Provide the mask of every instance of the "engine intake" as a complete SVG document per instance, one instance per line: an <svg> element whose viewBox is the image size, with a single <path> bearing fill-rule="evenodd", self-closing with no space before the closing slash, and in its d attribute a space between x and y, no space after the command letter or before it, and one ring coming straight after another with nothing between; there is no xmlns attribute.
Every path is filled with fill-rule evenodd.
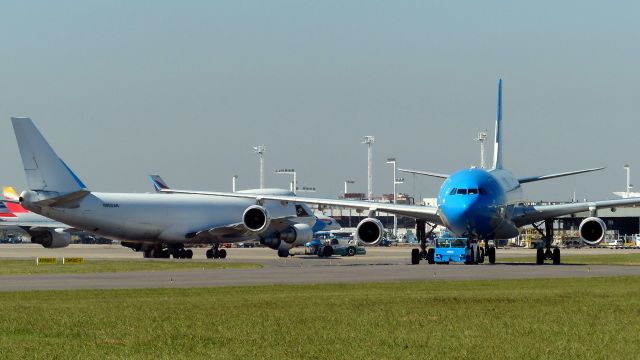
<svg viewBox="0 0 640 360"><path fill-rule="evenodd" d="M579 234L583 242L589 245L594 246L598 244L605 238L606 230L606 225L602 219L595 217L589 217L582 221L579 227Z"/></svg>
<svg viewBox="0 0 640 360"><path fill-rule="evenodd" d="M267 229L270 223L270 219L267 211L264 207L257 205L253 205L246 209L243 214L242 218L245 226L249 231L260 233Z"/></svg>
<svg viewBox="0 0 640 360"><path fill-rule="evenodd" d="M52 229L45 232L36 234L31 236L31 242L36 243L41 245L45 248L60 248L67 247L71 242L71 235L62 228L55 228L57 229Z"/></svg>
<svg viewBox="0 0 640 360"><path fill-rule="evenodd" d="M382 224L379 219L373 218L366 218L359 223L356 229L356 240L361 241L367 245L377 245L381 241L383 237L384 229Z"/></svg>

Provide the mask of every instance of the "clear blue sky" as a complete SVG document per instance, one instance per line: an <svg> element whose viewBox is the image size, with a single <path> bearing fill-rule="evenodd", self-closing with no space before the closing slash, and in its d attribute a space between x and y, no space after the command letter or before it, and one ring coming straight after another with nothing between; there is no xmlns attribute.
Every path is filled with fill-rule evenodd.
<svg viewBox="0 0 640 360"><path fill-rule="evenodd" d="M374 192L391 192L391 167L383 162L389 156L397 156L400 166L448 173L479 162L479 146L473 139L479 130L494 131L496 79L504 78L505 164L518 177L596 166L608 166L603 172L529 185L525 192L531 199L562 200L570 198L575 189L578 198L605 198L624 188L624 163L632 165L632 180L639 183L640 83L640 2L544 1L527 2L497 1L290 1L55 1L3 2L0 20L0 144L4 162L1 182L23 188L25 183L9 116L31 116L57 151L91 189L107 191L150 191L147 173L160 172L172 186L191 189L230 190L231 176L238 173L240 188L258 187L258 165L251 146L266 144L267 185L287 187L288 177L270 174L274 168L296 167L302 184L316 186L323 197L341 193L345 178L357 180L352 190L366 192L366 147L360 142L363 135L376 136ZM409 177L399 190L430 196L437 192L439 181Z"/></svg>

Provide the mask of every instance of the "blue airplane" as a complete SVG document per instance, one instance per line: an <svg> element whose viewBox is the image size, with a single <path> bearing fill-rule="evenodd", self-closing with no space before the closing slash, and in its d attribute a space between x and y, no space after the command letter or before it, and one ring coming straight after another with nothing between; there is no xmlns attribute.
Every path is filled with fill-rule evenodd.
<svg viewBox="0 0 640 360"><path fill-rule="evenodd" d="M596 215L599 208L613 208L640 204L640 198L634 198L552 205L527 205L524 199L522 184L600 170L604 168L595 168L537 176L518 178L502 167L502 79L498 83L497 111L494 142L493 165L492 169L470 168L461 170L451 175L411 170L402 171L445 179L439 191L437 206L424 206L378 203L374 202L279 196L173 190L167 192L254 198L259 204L266 200L276 200L284 202L304 203L360 209L368 212L369 216L359 223L356 230L357 239L371 246L379 243L383 236L383 225L375 216L378 211L416 218L417 234L421 241L420 249L412 249L411 260L414 265L424 259L434 264L434 250L426 248L426 241L437 225L445 226L457 237L467 238L466 263L470 264L483 263L486 254L491 264L495 263L495 249L489 240L508 239L518 235L520 226L533 225L544 237L544 247L537 249L536 263L541 264L546 260L552 260L553 264L560 264L560 249L552 246L553 234L553 219L559 216L588 211L592 214L580 224L579 233L585 244L595 245L603 241L606 231L606 224ZM431 224L431 230L426 234L426 223ZM482 241L486 242L484 248L479 245Z"/></svg>

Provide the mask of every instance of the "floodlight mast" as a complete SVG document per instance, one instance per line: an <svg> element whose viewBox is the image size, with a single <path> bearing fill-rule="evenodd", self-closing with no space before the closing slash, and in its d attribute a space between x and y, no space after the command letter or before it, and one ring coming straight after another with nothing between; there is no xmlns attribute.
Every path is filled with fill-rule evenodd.
<svg viewBox="0 0 640 360"><path fill-rule="evenodd" d="M264 189L264 154L266 150L266 146L264 145L260 145L253 147L254 152L259 155L259 161L260 181L260 189Z"/></svg>
<svg viewBox="0 0 640 360"><path fill-rule="evenodd" d="M393 204L397 204L397 195L396 185L404 183L404 178L398 178L397 175L397 166L396 168L397 163L396 158L388 158L386 163L394 165L393 166ZM394 221L394 228L393 230L394 236L397 236L397 217L394 213L393 217Z"/></svg>
<svg viewBox="0 0 640 360"><path fill-rule="evenodd" d="M363 144L366 144L368 147L368 192L367 197L370 202L373 198L373 194L372 175L372 146L374 143L374 136L364 136L363 140Z"/></svg>
<svg viewBox="0 0 640 360"><path fill-rule="evenodd" d="M293 180L291 184L290 182L290 190L295 194L296 194L297 186L297 174L295 170L296 169L279 169L274 171L274 173L279 174L289 174L293 175Z"/></svg>
<svg viewBox="0 0 640 360"><path fill-rule="evenodd" d="M484 169L485 167L485 148L484 143L487 137L487 132L485 131L481 131L474 140L479 142L480 144L480 157L481 159L480 164L480 168Z"/></svg>

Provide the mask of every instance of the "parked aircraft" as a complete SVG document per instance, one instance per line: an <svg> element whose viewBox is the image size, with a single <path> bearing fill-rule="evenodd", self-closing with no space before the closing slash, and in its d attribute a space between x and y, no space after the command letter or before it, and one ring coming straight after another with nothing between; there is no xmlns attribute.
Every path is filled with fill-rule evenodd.
<svg viewBox="0 0 640 360"><path fill-rule="evenodd" d="M185 250L184 245L188 243L207 243L213 246L207 253L208 258L226 258L226 251L219 248L220 243L240 242L257 239L277 251L279 256L289 256L289 248L309 242L312 237L312 227L316 219L308 205L293 202L261 201L257 204L253 198L206 197L188 194L177 194L169 197L165 194L105 193L90 191L87 187L56 154L29 118L11 118L24 167L29 189L21 193L19 199L22 206L31 211L97 235L120 240L122 245L144 253L145 257L164 257L191 258L192 250ZM292 196L289 191L270 191L270 196ZM251 196L263 196L261 191L254 191Z"/></svg>
<svg viewBox="0 0 640 360"><path fill-rule="evenodd" d="M411 260L414 265L425 259L430 263L434 262L434 251L426 249L426 222L431 224L431 231L438 225L446 226L455 236L468 238L466 263L483 262L485 253L491 263L495 263L495 247L480 248L479 241L491 244L490 240L517 237L519 227L531 224L545 237L544 247L537 250L537 263L542 264L546 260L552 260L554 264L560 264L560 249L552 246L553 234L553 219L559 216L590 210L592 216L580 223L579 232L584 243L594 245L604 240L606 225L596 214L597 209L630 206L640 203L640 199L623 199L552 205L527 205L524 200L522 189L523 184L603 169L598 168L521 178L516 178L502 166L502 81L499 79L497 114L495 129L493 168L488 170L476 168L464 169L451 175L428 172L413 172L445 179L439 191L437 206L422 206L378 203L374 202L278 196L255 195L234 193L203 192L184 190L162 190L176 194L208 195L250 199L260 202L270 200L303 202L313 204L361 209L369 212L369 217L359 223L356 230L357 239L368 244L377 244L383 239L383 224L374 216L378 211L411 217L417 220L418 236L421 241L420 249L412 249Z"/></svg>
<svg viewBox="0 0 640 360"><path fill-rule="evenodd" d="M67 225L38 214L29 211L17 203L18 197L15 191L11 186L2 188L4 196L7 201L1 203L5 206L0 212L0 227L17 227L29 234L31 238L31 242L39 244L46 248L59 248L68 246L71 242L71 234L75 231Z"/></svg>

